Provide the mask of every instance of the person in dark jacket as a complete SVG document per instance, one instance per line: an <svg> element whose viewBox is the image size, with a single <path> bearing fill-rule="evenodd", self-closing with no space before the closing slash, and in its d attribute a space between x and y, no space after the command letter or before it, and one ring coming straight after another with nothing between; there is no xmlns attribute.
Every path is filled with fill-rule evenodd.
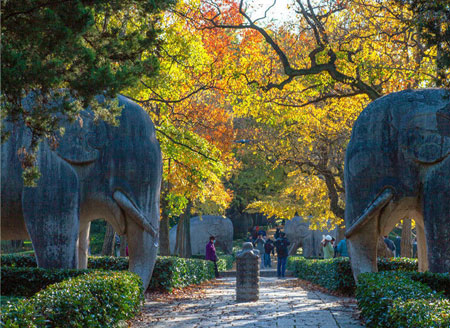
<svg viewBox="0 0 450 328"><path fill-rule="evenodd" d="M277 268L277 274L278 278L283 278L285 277L286 265L288 254L288 245L290 244L289 240L285 237L285 233L281 231L280 236L280 238L279 238L275 241L275 245L277 253L277 261L278 259Z"/></svg>
<svg viewBox="0 0 450 328"><path fill-rule="evenodd" d="M279 227L277 229L276 227L276 232L275 232L274 236L275 242L279 237L280 239L280 232L281 234L280 229Z"/></svg>
<svg viewBox="0 0 450 328"><path fill-rule="evenodd" d="M219 278L219 274L217 264L218 257L217 257L215 248L214 243L215 245L215 237L213 236L211 236L209 242L206 246L206 252L205 259L213 262L214 263L215 275L216 278Z"/></svg>
<svg viewBox="0 0 450 328"><path fill-rule="evenodd" d="M270 238L266 240L264 247L265 252L264 253L264 263L265 267L271 267L271 256L270 254L274 255L274 244L273 242Z"/></svg>
<svg viewBox="0 0 450 328"><path fill-rule="evenodd" d="M388 236L384 236L384 241L386 245L392 252L395 258L396 251L396 247L393 241L388 238Z"/></svg>

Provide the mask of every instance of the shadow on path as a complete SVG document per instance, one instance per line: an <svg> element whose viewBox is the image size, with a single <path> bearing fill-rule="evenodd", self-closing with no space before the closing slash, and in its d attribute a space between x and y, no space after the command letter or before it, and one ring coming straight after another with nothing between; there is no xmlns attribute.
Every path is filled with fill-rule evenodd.
<svg viewBox="0 0 450 328"><path fill-rule="evenodd" d="M289 327L359 328L363 326L354 318L356 306L352 299L332 296L316 291L308 291L298 286L297 279L289 278L282 280L270 277L260 277L260 298L258 302L239 303L235 302L235 278L224 278L215 280L205 285L204 294L201 298L175 300L170 302L162 300L156 301L146 300L142 314L132 322L131 327L270 327Z"/></svg>

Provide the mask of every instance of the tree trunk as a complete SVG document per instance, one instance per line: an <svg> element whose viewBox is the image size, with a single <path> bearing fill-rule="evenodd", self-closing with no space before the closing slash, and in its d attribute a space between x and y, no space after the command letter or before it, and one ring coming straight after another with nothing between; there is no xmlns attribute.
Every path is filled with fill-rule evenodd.
<svg viewBox="0 0 450 328"><path fill-rule="evenodd" d="M124 236L120 236L120 255L121 257L125 257L126 255L126 250L127 242L126 235L122 235Z"/></svg>
<svg viewBox="0 0 450 328"><path fill-rule="evenodd" d="M115 240L115 233L113 227L108 223L107 223L104 241L101 254L104 256L109 256L113 255Z"/></svg>
<svg viewBox="0 0 450 328"><path fill-rule="evenodd" d="M175 249L175 254L179 256L179 257L188 258L192 256L190 236L190 212L193 205L189 202L186 209L184 213L181 217L178 223L177 230L177 235Z"/></svg>
<svg viewBox="0 0 450 328"><path fill-rule="evenodd" d="M171 256L170 249L170 238L169 233L170 227L168 206L168 202L166 198L166 194L168 194L171 186L169 182L163 180L161 184L161 195L160 199L161 215L160 224L159 247L159 254L162 256ZM170 157L168 163L168 172L170 176L171 162Z"/></svg>
<svg viewBox="0 0 450 328"><path fill-rule="evenodd" d="M411 219L409 218L404 218L403 221L402 231L401 242L401 257L406 257L411 258L412 256L412 226Z"/></svg>
<svg viewBox="0 0 450 328"><path fill-rule="evenodd" d="M159 242L160 246L159 247L160 255L163 256L170 256L170 249L169 228L169 219L167 216L163 215L160 221L160 231ZM164 214L164 209L163 212Z"/></svg>

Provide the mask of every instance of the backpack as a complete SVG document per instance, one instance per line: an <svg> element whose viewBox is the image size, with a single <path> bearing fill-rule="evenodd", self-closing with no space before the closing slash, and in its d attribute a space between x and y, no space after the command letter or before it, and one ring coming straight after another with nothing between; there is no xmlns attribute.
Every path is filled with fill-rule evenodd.
<svg viewBox="0 0 450 328"><path fill-rule="evenodd" d="M268 254L272 251L274 247L272 241L268 241L267 243L266 241L264 248L265 248L265 252Z"/></svg>
<svg viewBox="0 0 450 328"><path fill-rule="evenodd" d="M277 240L275 245L276 247L277 253L279 257L283 257L288 255L288 250L287 245L288 247L287 239L283 238L281 238Z"/></svg>

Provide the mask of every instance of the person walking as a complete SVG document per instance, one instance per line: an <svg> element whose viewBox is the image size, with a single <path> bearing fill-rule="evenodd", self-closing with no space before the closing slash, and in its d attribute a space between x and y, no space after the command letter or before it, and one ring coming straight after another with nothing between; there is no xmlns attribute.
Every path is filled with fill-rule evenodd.
<svg viewBox="0 0 450 328"><path fill-rule="evenodd" d="M270 238L266 240L264 248L265 248L264 259L264 263L265 267L271 267L271 257L270 253L272 253L273 256L274 254L274 244L273 242Z"/></svg>
<svg viewBox="0 0 450 328"><path fill-rule="evenodd" d="M384 236L384 241L387 247L392 253L394 256L395 258L396 254L396 247L394 243L391 239L388 238L388 236Z"/></svg>
<svg viewBox="0 0 450 328"><path fill-rule="evenodd" d="M281 232L279 238L275 241L275 245L277 253L277 274L278 278L284 278L285 276L286 265L288 254L288 245L290 244L289 240L285 237L285 233Z"/></svg>
<svg viewBox="0 0 450 328"><path fill-rule="evenodd" d="M329 235L325 236L323 236L323 239L321 243L322 245L323 251L323 255L324 259L330 259L334 257L334 249L332 245L332 240L333 238Z"/></svg>
<svg viewBox="0 0 450 328"><path fill-rule="evenodd" d="M337 248L337 255L343 257L348 257L348 254L346 240L345 238L338 243Z"/></svg>
<svg viewBox="0 0 450 328"><path fill-rule="evenodd" d="M260 268L263 269L264 267L263 255L265 252L265 246L264 248L265 243L263 239L261 234L260 234L254 243L255 248L259 251L261 261Z"/></svg>
<svg viewBox="0 0 450 328"><path fill-rule="evenodd" d="M217 264L218 257L217 257L215 248L214 243L215 245L215 238L214 236L210 236L209 242L206 245L206 252L205 259L213 262L214 263L215 275L216 278L219 278L219 274Z"/></svg>
<svg viewBox="0 0 450 328"><path fill-rule="evenodd" d="M280 232L281 234L280 229L278 226L274 235L275 242L279 237L280 239Z"/></svg>

